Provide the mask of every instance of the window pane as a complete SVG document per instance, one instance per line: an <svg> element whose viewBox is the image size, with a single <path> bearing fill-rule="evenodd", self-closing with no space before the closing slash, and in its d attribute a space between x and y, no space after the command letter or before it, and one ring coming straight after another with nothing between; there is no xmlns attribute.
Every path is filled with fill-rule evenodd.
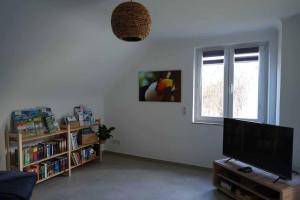
<svg viewBox="0 0 300 200"><path fill-rule="evenodd" d="M201 110L201 116L208 117L223 117L223 111L224 77L224 51L222 50L220 56L220 51L214 51L217 53L210 53L205 52L203 55L203 60L201 74L202 75L201 82L202 99Z"/></svg>
<svg viewBox="0 0 300 200"><path fill-rule="evenodd" d="M233 117L235 118L254 119L258 119L258 103L259 85L258 87L259 79L259 55L258 48L251 48L255 50L253 52L241 49L235 50L234 63L234 73L233 108Z"/></svg>

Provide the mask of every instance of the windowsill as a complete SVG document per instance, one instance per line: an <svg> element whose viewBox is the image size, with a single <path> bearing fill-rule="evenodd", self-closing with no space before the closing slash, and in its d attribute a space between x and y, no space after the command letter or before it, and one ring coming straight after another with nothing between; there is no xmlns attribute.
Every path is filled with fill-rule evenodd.
<svg viewBox="0 0 300 200"><path fill-rule="evenodd" d="M197 124L210 125L219 126L223 126L223 123L219 122L220 123L216 122L204 122L198 121L200 122L196 121L198 122L192 122L192 124Z"/></svg>

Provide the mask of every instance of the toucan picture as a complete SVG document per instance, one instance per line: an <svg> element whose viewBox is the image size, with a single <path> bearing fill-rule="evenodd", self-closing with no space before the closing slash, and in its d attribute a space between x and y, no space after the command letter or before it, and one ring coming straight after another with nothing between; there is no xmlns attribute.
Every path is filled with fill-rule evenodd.
<svg viewBox="0 0 300 200"><path fill-rule="evenodd" d="M181 102L181 71L179 70L174 70L172 71L163 71L139 72L139 101L143 101L166 102Z"/></svg>

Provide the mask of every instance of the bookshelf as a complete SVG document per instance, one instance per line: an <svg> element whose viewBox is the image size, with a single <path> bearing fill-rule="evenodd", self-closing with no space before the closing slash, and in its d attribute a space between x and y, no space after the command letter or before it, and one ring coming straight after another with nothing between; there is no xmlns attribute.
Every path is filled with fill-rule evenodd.
<svg viewBox="0 0 300 200"><path fill-rule="evenodd" d="M76 148L72 149L71 139L72 140L71 133L78 133L80 130L88 128L94 128L98 126L98 124L92 124L94 125L80 126L81 127L71 128L69 124L66 129L62 129L54 133L48 134L44 133L36 136L28 136L24 137L23 133L7 133L6 141L7 153L7 170L14 170L23 171L28 168L40 165L51 160L55 160L58 162L59 170L54 170L49 175L47 169L45 174L48 174L44 177L40 176L39 181L38 179L37 184L45 181L57 176L64 174L71 176L72 170L73 169L95 160L101 160L102 157L101 144L97 141L88 144L80 145ZM23 162L29 160L26 160L23 154L28 145L38 142L41 142L38 144L43 144L54 143L51 150L52 154L42 154L42 157L38 156L39 159L29 162ZM87 148L91 147L94 145L99 145L99 150L98 148L99 155L94 154L90 157L92 158L80 160L80 164L79 162L78 165L72 165L72 153L76 152L80 152ZM16 149L15 152L18 161L14 160L11 160L11 148ZM48 146L43 146L46 150L48 152ZM29 148L39 148L35 145ZM59 150L54 151L54 147Z"/></svg>

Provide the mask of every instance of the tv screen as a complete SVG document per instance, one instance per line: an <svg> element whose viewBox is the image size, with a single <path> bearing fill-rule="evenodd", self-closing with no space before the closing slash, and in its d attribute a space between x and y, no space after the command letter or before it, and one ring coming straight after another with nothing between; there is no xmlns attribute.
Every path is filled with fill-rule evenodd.
<svg viewBox="0 0 300 200"><path fill-rule="evenodd" d="M243 121L232 119L228 119L224 118L223 145L223 155L224 155L230 158L236 159L277 175L282 178L287 179L291 179L292 175L293 140L293 129L284 127L277 126Z"/></svg>

